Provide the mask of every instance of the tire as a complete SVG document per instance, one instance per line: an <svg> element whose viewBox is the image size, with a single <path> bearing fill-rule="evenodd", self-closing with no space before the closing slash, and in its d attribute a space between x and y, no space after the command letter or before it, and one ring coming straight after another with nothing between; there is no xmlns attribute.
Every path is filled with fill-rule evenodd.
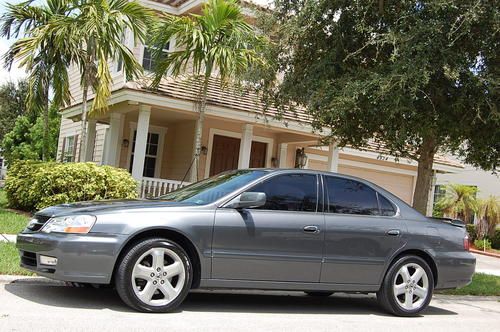
<svg viewBox="0 0 500 332"><path fill-rule="evenodd" d="M150 238L137 243L125 253L117 268L115 282L116 289L121 299L130 307L138 311L163 313L175 310L184 300L190 290L193 274L192 267L189 257L181 246L170 240L162 238Z"/></svg>
<svg viewBox="0 0 500 332"><path fill-rule="evenodd" d="M334 292L328 291L305 291L303 292L309 296L316 297L328 297L335 293Z"/></svg>
<svg viewBox="0 0 500 332"><path fill-rule="evenodd" d="M400 258L391 265L386 274L380 289L377 293L377 299L380 305L388 312L394 315L401 316L416 316L421 312L426 309L430 302L432 297L434 286L434 278L431 270L427 262L418 256L408 255ZM406 267L407 274L405 272L404 267Z"/></svg>

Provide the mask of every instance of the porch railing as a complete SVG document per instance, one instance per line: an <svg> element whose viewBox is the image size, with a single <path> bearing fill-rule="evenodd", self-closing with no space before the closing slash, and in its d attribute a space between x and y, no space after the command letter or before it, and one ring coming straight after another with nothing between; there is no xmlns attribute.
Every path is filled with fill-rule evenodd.
<svg viewBox="0 0 500 332"><path fill-rule="evenodd" d="M191 183L187 182L183 182L174 180L164 179L155 178L143 177L141 183L140 190L139 194L141 198L148 198L160 196L168 193Z"/></svg>

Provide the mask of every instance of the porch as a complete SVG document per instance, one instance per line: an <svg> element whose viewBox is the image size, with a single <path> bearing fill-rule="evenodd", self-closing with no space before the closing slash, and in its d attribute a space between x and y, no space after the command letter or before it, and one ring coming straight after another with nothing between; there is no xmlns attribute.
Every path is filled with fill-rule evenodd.
<svg viewBox="0 0 500 332"><path fill-rule="evenodd" d="M138 182L139 197L150 197L162 195L186 185L230 169L243 168L292 168L298 166L297 153L301 148L318 144L317 135L298 133L285 128L278 128L259 123L219 117L207 112L203 128L201 153L198 168L194 163L195 130L197 122L197 114L170 108L136 103L126 102L113 105L107 113L99 117L92 118L88 122L87 150L85 154L85 161L99 161L103 164L127 169ZM337 171L338 163L338 149L333 145L328 154L328 170ZM102 142L99 142L98 127L105 126Z"/></svg>

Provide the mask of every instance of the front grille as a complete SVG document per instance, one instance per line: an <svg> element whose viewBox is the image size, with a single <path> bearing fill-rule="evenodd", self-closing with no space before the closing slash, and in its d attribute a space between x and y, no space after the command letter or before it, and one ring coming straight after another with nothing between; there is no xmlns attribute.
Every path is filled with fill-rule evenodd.
<svg viewBox="0 0 500 332"><path fill-rule="evenodd" d="M27 228L30 230L35 232L40 230L50 218L50 216L35 215L30 223Z"/></svg>
<svg viewBox="0 0 500 332"><path fill-rule="evenodd" d="M32 266L36 267L37 265L37 261L36 254L32 252L22 251L21 252L21 263L28 266Z"/></svg>

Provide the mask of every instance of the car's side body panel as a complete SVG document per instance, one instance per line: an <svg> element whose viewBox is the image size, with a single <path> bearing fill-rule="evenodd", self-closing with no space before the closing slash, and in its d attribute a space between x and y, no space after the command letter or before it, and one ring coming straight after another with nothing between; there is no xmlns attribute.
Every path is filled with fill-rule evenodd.
<svg viewBox="0 0 500 332"><path fill-rule="evenodd" d="M319 282L323 250L324 228L324 217L322 213L310 212L277 211L261 210L238 210L226 208L219 208L216 213L213 244L213 265L212 278L219 279L268 281ZM321 231L317 233L304 233L304 227L309 225L316 226Z"/></svg>

